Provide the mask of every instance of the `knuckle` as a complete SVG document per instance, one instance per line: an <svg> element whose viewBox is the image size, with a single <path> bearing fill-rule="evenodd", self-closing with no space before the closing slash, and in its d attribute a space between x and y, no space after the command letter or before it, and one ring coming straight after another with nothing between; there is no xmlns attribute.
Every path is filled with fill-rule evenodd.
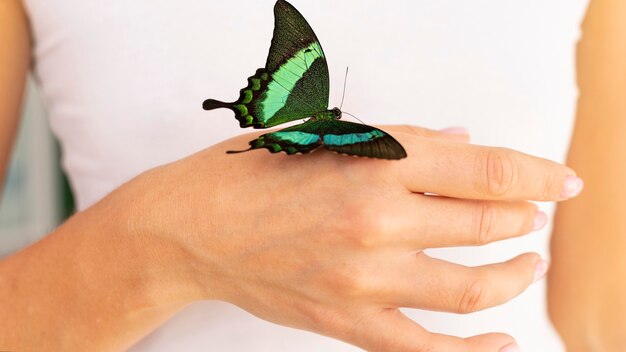
<svg viewBox="0 0 626 352"><path fill-rule="evenodd" d="M332 275L332 278L329 283L329 288L341 297L348 297L353 298L365 296L372 292L372 280L369 275L366 275L362 269L360 269L356 266L346 264L336 269Z"/></svg>
<svg viewBox="0 0 626 352"><path fill-rule="evenodd" d="M482 202L477 208L474 224L474 235L471 242L476 245L484 245L492 242L497 234L497 211L495 206L491 203L487 202Z"/></svg>
<svg viewBox="0 0 626 352"><path fill-rule="evenodd" d="M483 309L485 300L486 290L486 281L483 279L476 279L471 282L466 286L461 295L456 308L458 313L463 314L467 314L475 312L479 310Z"/></svg>
<svg viewBox="0 0 626 352"><path fill-rule="evenodd" d="M429 331L425 331L425 335L421 337L421 343L417 347L413 345L414 346L408 346L407 351L426 352L436 352L441 351L441 347L433 333Z"/></svg>
<svg viewBox="0 0 626 352"><path fill-rule="evenodd" d="M423 128L407 124L406 125L402 125L401 128L405 131L410 134L421 136L426 134L426 130Z"/></svg>
<svg viewBox="0 0 626 352"><path fill-rule="evenodd" d="M558 177L553 173L548 173L544 180L543 191L542 195L544 199L552 199L560 197L562 190L562 182L558 182Z"/></svg>
<svg viewBox="0 0 626 352"><path fill-rule="evenodd" d="M377 211L371 204L371 202L360 202L345 208L344 213L341 220L337 220L343 224L339 226L339 232L342 237L350 246L358 248L373 248L379 246L383 236L381 235L386 229L388 221L385 211Z"/></svg>
<svg viewBox="0 0 626 352"><path fill-rule="evenodd" d="M478 157L479 169L482 174L483 186L488 195L496 197L501 197L509 194L515 185L518 175L518 169L509 150L501 148L491 148Z"/></svg>
<svg viewBox="0 0 626 352"><path fill-rule="evenodd" d="M307 303L305 304L301 304L296 308L302 317L305 317L309 326L315 331L322 333L331 333L336 331L342 329L345 324L345 318L341 311L329 308L325 306Z"/></svg>
<svg viewBox="0 0 626 352"><path fill-rule="evenodd" d="M535 219L539 211L538 207L530 202L525 205L524 215L524 219L521 223L520 227L517 230L516 234L523 234L532 231L535 225Z"/></svg>

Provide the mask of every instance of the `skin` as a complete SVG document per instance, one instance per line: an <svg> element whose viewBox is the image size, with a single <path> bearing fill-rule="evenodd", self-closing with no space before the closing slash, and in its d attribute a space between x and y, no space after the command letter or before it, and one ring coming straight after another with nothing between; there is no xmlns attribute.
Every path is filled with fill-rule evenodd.
<svg viewBox="0 0 626 352"><path fill-rule="evenodd" d="M575 172L559 164L506 149L467 145L467 135L449 135L409 126L381 126L403 144L410 156L398 162L345 157L322 151L304 156L271 155L265 152L226 155L224 151L239 148L260 133L239 136L181 160L141 174L86 210L78 213L44 239L0 261L0 350L92 350L117 350L126 349L192 301L220 300L232 303L263 319L337 338L370 351L496 351L515 342L506 334L492 333L463 339L429 332L399 313L398 306L461 313L468 313L501 304L518 295L545 272L546 263L530 252L505 262L471 268L428 257L422 250L437 247L480 245L528 233L543 216L528 200L562 201L565 180ZM15 0L0 1L0 26L10 26L10 30L0 30L0 42L8 44L0 57L0 124L3 141L13 138L29 57L28 28L20 3ZM4 142L0 154L5 162L11 147Z"/></svg>
<svg viewBox="0 0 626 352"><path fill-rule="evenodd" d="M549 278L549 305L551 318L566 343L568 351L626 351L626 303L624 299L626 291L626 260L623 252L626 247L626 230L624 182L626 178L626 141L621 133L626 129L626 101L623 96L626 91L626 21L626 2L618 0L593 0L590 6L582 27L583 35L578 47L578 80L580 91L576 128L573 137L568 163L574 167L585 180L586 190L577 200L558 205L552 245L552 269Z"/></svg>
<svg viewBox="0 0 626 352"><path fill-rule="evenodd" d="M9 161L18 124L25 82L26 75L30 62L30 37L27 26L26 18L19 3L15 1L0 1L0 35L3 45L6 45L6 50L0 50L0 102L0 128L0 171L4 171ZM0 172L0 184L4 184L5 172Z"/></svg>
<svg viewBox="0 0 626 352"><path fill-rule="evenodd" d="M325 152L297 157L264 153L224 154L251 139L251 135L234 138L177 162L147 171L69 221L41 241L1 262L1 303L0 325L5 326L0 339L9 349L28 350L44 345L65 350L124 349L190 302L201 299L229 301L266 320L335 337L371 351L497 351L513 339L500 333L465 339L430 333L403 316L396 308L411 307L461 313L469 313L508 301L526 288L535 278L536 266L542 262L536 254L524 254L507 262L470 268L431 258L421 251L426 248L482 244L527 233L532 229L537 207L521 199L559 200L565 177L572 171L558 164L505 149L488 148L415 135L425 131L400 132L408 128L386 126L411 154L421 156L397 162L341 157ZM268 212L268 202L258 194L272 194L272 212ZM430 192L460 199L422 195L418 192ZM440 174L439 178L428 177L428 172ZM515 177L500 177L517 171ZM504 173L486 172L490 168Z"/></svg>

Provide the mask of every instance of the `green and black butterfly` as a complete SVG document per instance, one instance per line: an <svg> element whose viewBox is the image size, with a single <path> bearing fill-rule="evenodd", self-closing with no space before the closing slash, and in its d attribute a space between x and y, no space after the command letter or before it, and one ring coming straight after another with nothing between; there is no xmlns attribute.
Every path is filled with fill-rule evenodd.
<svg viewBox="0 0 626 352"><path fill-rule="evenodd" d="M267 128L299 119L310 117L306 122L274 132L265 134L250 142L250 148L244 151L265 148L274 153L283 151L288 154L309 153L322 145L331 151L351 155L387 159L401 159L406 157L406 152L400 143L382 130L363 124L341 121L342 113L339 108L328 109L329 91L329 74L325 55L315 34L305 19L294 7L284 0L278 0L274 8L275 26L270 49L265 68L258 69L254 75L248 79L248 85L240 91L240 97L236 102L228 103L210 99L203 102L203 109L208 110L220 108L232 109L241 127ZM228 151L234 153L240 151Z"/></svg>

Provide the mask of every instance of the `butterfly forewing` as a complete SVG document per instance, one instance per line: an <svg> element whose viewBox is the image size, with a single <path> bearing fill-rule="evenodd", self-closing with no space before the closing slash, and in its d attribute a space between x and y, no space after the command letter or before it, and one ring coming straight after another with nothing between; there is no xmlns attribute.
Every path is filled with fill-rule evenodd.
<svg viewBox="0 0 626 352"><path fill-rule="evenodd" d="M248 85L241 90L239 99L233 103L224 103L209 98L202 106L207 110L218 108L229 108L234 111L241 127L265 128L308 117L328 108L329 88L329 78L327 62L322 48L315 34L303 16L291 5L285 1L278 0L274 8L275 18L274 33L265 68L260 69L248 79Z"/></svg>

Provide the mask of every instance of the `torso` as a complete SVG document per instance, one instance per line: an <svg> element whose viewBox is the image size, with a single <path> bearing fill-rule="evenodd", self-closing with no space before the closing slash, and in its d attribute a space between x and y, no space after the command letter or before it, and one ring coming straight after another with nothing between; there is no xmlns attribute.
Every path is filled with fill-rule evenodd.
<svg viewBox="0 0 626 352"><path fill-rule="evenodd" d="M235 99L246 78L264 64L272 33L272 1L209 1L205 0L153 1L25 0L35 34L35 69L49 107L51 126L63 145L63 161L81 210L87 207L130 178L147 169L180 158L242 132L229 110L204 112L200 105L208 97ZM504 146L559 161L564 159L572 126L576 96L574 49L587 0L509 1L400 0L393 2L368 1L292 0L317 33L330 64L331 86L330 107L340 103L345 66L351 66L344 110L356 115L369 124L412 124L433 128L457 125L470 127L473 143ZM195 302L134 347L133 351L293 351L357 351L354 347L323 337L267 323L223 302ZM526 351L558 351L563 349L547 318L543 284L536 284L509 304L466 316L406 310L409 315L433 331L465 336L492 331L512 333ZM526 251L536 251L547 257L549 228L539 233L479 248L435 250L429 254L470 265L504 260ZM542 210L552 211L552 205L541 205Z"/></svg>

